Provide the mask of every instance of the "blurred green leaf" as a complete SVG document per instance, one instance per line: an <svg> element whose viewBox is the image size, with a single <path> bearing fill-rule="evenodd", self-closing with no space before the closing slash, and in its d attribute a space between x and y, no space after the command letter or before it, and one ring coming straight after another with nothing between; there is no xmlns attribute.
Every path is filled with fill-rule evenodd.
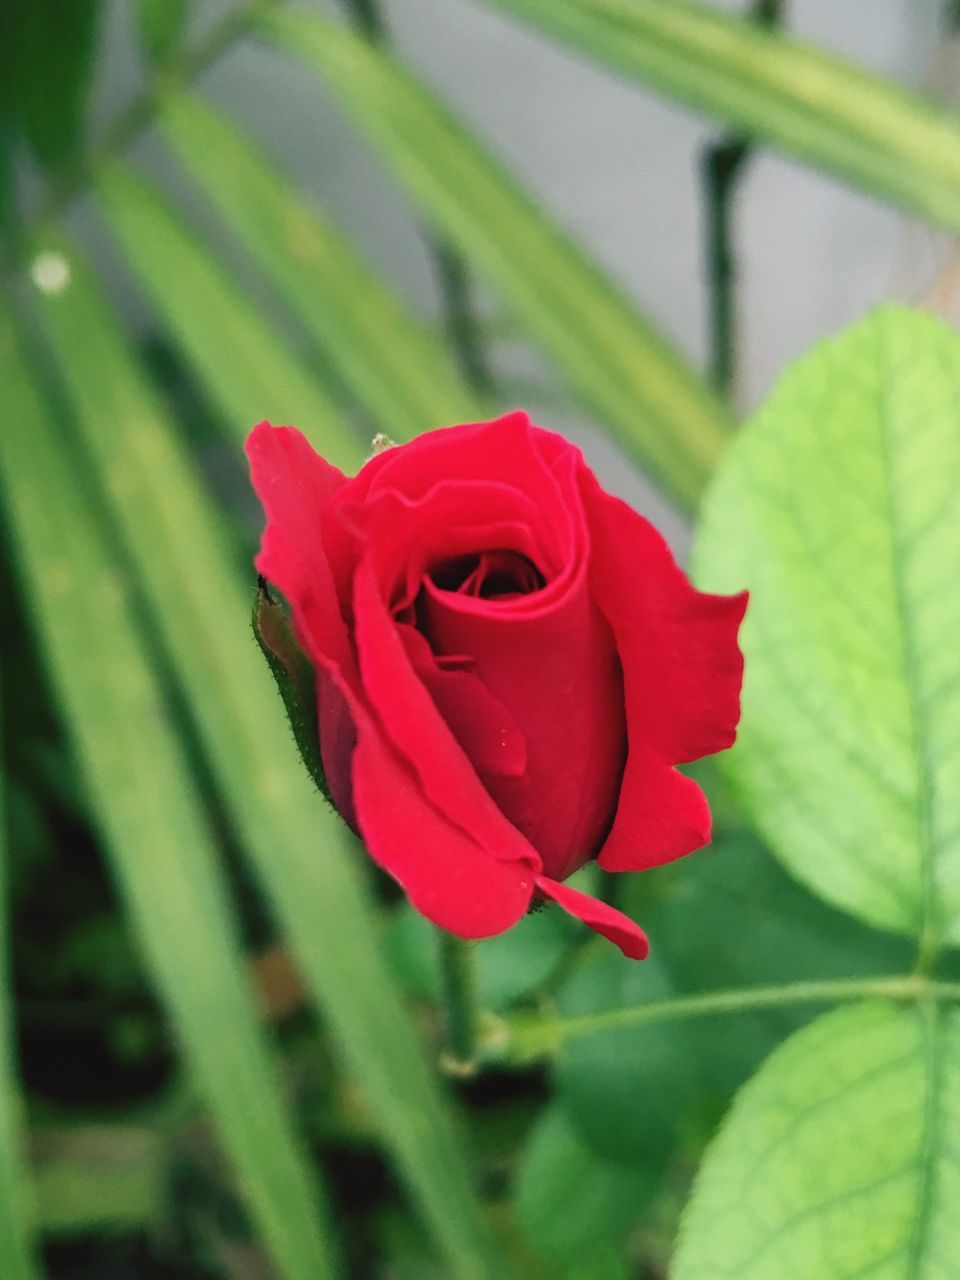
<svg viewBox="0 0 960 1280"><path fill-rule="evenodd" d="M206 246L153 188L117 163L101 172L96 190L102 213L170 333L184 352L234 440L242 441L255 423L266 418L276 424L296 424L327 458L351 469L363 459L360 440L318 376L267 323L260 309L213 259Z"/></svg>
<svg viewBox="0 0 960 1280"><path fill-rule="evenodd" d="M594 264L538 208L452 114L398 64L343 27L327 24L305 14L278 12L266 16L257 26L265 37L305 63L327 81L339 99L379 148L423 211L509 301L561 373L623 445L650 468L678 502L692 508L719 455L729 424L727 413L706 386Z"/></svg>
<svg viewBox="0 0 960 1280"><path fill-rule="evenodd" d="M47 168L60 169L72 159L82 143L86 124L86 108L95 49L100 0L5 0L3 43L16 55L10 58L10 93L13 113L37 160Z"/></svg>
<svg viewBox="0 0 960 1280"><path fill-rule="evenodd" d="M930 316L886 307L797 363L736 443L706 503L694 558L698 582L715 590L749 587L752 595L743 632L746 672L743 720L737 745L723 760L775 853L809 887L869 922L923 938L924 946L960 941L960 647L950 639L960 631L960 437L956 422L960 389L960 336Z"/></svg>
<svg viewBox="0 0 960 1280"><path fill-rule="evenodd" d="M576 924L558 910L547 909L528 916L507 932L478 942L471 947L475 965L478 997L483 1008L502 1010L542 988L548 981L578 936ZM395 909L385 935L385 947L393 969L400 981L418 998L438 1001L441 995L438 936L435 928L422 916L405 903Z"/></svg>
<svg viewBox="0 0 960 1280"><path fill-rule="evenodd" d="M90 802L101 827L123 900L134 921L151 971L184 1047L186 1058L240 1177L256 1223L286 1280L313 1280L333 1274L319 1218L320 1192L291 1135L264 1039L257 1024L224 879L187 760L149 660L131 603L129 586L111 550L104 525L83 488L77 467L38 393L8 318L0 330L0 357L8 418L0 435L0 482L37 628L72 742L85 774Z"/></svg>
<svg viewBox="0 0 960 1280"><path fill-rule="evenodd" d="M23 1147L22 1104L15 1060L12 978L8 951L11 932L8 919L7 820L3 761L0 757L0 1274L7 1280L37 1280L40 1275L34 1255L33 1239L36 1226L36 1215L31 1177L27 1168Z"/></svg>
<svg viewBox="0 0 960 1280"><path fill-rule="evenodd" d="M167 100L160 123L165 138L245 247L257 261L333 363L378 428L397 440L407 439L430 427L479 418L483 413L463 383L442 343L299 193L256 146L226 118L197 98L179 92Z"/></svg>
<svg viewBox="0 0 960 1280"><path fill-rule="evenodd" d="M235 568L210 500L200 487L173 429L125 347L118 326L76 253L58 240L49 243L70 262L71 284L62 293L42 298L45 328L75 404L78 424L135 565L152 613L188 699L212 770L242 843L255 864L288 937L301 973L332 1023L354 1079L447 1258L451 1274L467 1279L507 1274L492 1258L461 1150L379 950L375 926L354 864L363 859L344 827L315 792L294 747L281 704L250 629L249 592Z"/></svg>
<svg viewBox="0 0 960 1280"><path fill-rule="evenodd" d="M658 1171L643 1168L644 1151L637 1151L637 1167L630 1168L597 1155L576 1133L562 1109L553 1105L542 1112L522 1152L515 1191L517 1215L528 1242L547 1257L570 1264L593 1256L598 1248L611 1248L622 1242L656 1188Z"/></svg>
<svg viewBox="0 0 960 1280"><path fill-rule="evenodd" d="M145 58L152 67L163 67L169 62L182 36L189 14L189 0L137 0L137 11L138 33Z"/></svg>
<svg viewBox="0 0 960 1280"><path fill-rule="evenodd" d="M960 1251L960 1219L955 1211L960 1188L960 1023L956 1012L900 1008L880 1003L845 1008L825 1015L781 1046L740 1094L722 1130L707 1153L682 1224L679 1248L671 1272L672 1280L789 1280L800 1276L826 1280L846 1280L854 1276L915 1280L953 1276Z"/></svg>
<svg viewBox="0 0 960 1280"><path fill-rule="evenodd" d="M583 1139L600 1155L628 1166L642 1164L655 1174L660 1172L679 1135L682 1117L695 1094L698 1074L688 1027L680 1020L643 1027L605 1031L564 1043L554 1059L553 1078L558 1102ZM557 1013L570 1017L668 998L676 992L660 956L655 952L642 966L625 958L608 946L590 946L556 997Z"/></svg>
<svg viewBox="0 0 960 1280"><path fill-rule="evenodd" d="M163 1214L167 1189L169 1151L159 1133L144 1127L111 1125L86 1125L69 1128L37 1130L32 1147L37 1171L37 1197L44 1232L51 1235L86 1235L102 1231L132 1230L158 1220Z"/></svg>
<svg viewBox="0 0 960 1280"><path fill-rule="evenodd" d="M492 0L496 7L531 22L634 80L647 84L845 180L955 229L960 228L960 116L936 103L807 44L703 5L659 0Z"/></svg>

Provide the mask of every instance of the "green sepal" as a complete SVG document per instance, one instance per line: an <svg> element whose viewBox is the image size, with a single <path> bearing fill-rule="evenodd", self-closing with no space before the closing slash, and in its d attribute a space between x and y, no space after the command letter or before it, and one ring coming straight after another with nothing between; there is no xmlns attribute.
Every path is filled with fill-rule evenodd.
<svg viewBox="0 0 960 1280"><path fill-rule="evenodd" d="M332 806L333 801L325 778L320 750L317 717L315 673L311 663L298 642L289 617L281 603L271 595L266 582L261 576L254 604L252 621L254 633L280 692L299 753L314 783Z"/></svg>

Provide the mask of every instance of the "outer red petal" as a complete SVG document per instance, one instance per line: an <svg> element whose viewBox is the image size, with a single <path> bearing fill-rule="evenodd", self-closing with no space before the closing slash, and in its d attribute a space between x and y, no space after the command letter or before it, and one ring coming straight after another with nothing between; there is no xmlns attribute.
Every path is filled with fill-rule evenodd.
<svg viewBox="0 0 960 1280"><path fill-rule="evenodd" d="M736 637L747 603L746 593L729 597L697 592L676 564L666 543L652 525L621 501L604 493L589 470L582 468L581 485L592 538L591 579L592 595L613 629L624 675L628 746L628 758L615 822L598 861L609 870L641 870L693 851L710 839L709 811L699 788L671 767L732 746L739 717L743 661Z"/></svg>
<svg viewBox="0 0 960 1280"><path fill-rule="evenodd" d="M257 570L281 591L289 601L300 636L315 661L322 655L340 663L349 661L349 642L333 588L331 574L321 532L323 515L338 491L348 482L341 472L320 457L299 430L291 427L273 427L264 421L254 428L247 440L246 450L251 468L251 479L266 514L267 522L256 563Z"/></svg>
<svg viewBox="0 0 960 1280"><path fill-rule="evenodd" d="M609 940L615 943L628 958L640 960L645 959L649 951L649 942L643 930L625 915L607 904L568 886L539 875L536 879L537 892L553 900L566 911Z"/></svg>
<svg viewBox="0 0 960 1280"><path fill-rule="evenodd" d="M360 831L372 857L402 885L415 908L437 925L467 939L489 936L510 928L527 912L534 886L534 868L522 860L500 861L482 848L425 800L421 785L378 734L363 727L353 760L354 800Z"/></svg>
<svg viewBox="0 0 960 1280"><path fill-rule="evenodd" d="M711 816L705 795L694 781L661 761L642 752L631 750L628 755L614 824L598 858L599 864L607 871L636 871L657 866L683 856L709 843L711 836Z"/></svg>
<svg viewBox="0 0 960 1280"><path fill-rule="evenodd" d="M339 721L349 715L358 736L350 767L352 795L343 799L342 808L349 820L356 822L372 857L406 889L415 907L441 927L469 938L499 933L520 920L530 902L538 860L499 861L429 804L414 776L385 737L362 692L345 627L340 614L321 533L322 515L344 478L317 455L299 431L260 424L247 441L253 480L269 520L256 565L289 599L297 630L310 658L318 668L321 717L327 700Z"/></svg>

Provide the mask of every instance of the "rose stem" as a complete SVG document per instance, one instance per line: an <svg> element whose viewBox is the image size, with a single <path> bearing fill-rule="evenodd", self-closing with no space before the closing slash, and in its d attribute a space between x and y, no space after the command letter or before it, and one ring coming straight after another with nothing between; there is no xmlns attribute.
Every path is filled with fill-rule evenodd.
<svg viewBox="0 0 960 1280"><path fill-rule="evenodd" d="M439 931L439 948L442 994L445 1009L447 1048L442 1058L442 1066L450 1075L472 1075L475 1069L478 1014L475 963L473 944L444 931Z"/></svg>

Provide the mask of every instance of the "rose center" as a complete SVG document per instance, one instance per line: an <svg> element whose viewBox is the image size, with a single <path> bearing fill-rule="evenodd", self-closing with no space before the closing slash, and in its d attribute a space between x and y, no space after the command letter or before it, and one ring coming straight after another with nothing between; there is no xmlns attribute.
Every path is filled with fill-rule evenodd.
<svg viewBox="0 0 960 1280"><path fill-rule="evenodd" d="M433 566L429 575L434 585L444 591L492 600L507 600L538 591L545 585L544 577L534 563L521 553L508 550L493 550L447 559Z"/></svg>

